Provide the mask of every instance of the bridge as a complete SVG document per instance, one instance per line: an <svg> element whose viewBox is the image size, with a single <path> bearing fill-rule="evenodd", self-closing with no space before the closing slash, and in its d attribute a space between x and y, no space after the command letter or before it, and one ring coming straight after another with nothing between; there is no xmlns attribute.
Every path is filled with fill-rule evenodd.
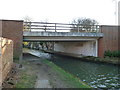
<svg viewBox="0 0 120 90"><path fill-rule="evenodd" d="M54 42L54 51L62 52L66 53L81 54L87 56L98 56L98 39L102 37L103 37L103 32L102 34L100 29L101 29L99 25L85 25L71 24L55 23L36 22L25 22L24 24L23 41L32 42L40 41L45 42Z"/></svg>
<svg viewBox="0 0 120 90"><path fill-rule="evenodd" d="M100 26L98 25L91 25L87 26L83 25L71 24L55 23L51 23L39 22L25 22L24 25L23 40L26 41L84 41L95 40L101 37L103 37L103 33L100 32Z"/></svg>
<svg viewBox="0 0 120 90"><path fill-rule="evenodd" d="M10 39L14 41L14 58L20 58L22 55L22 45L23 41L27 41L31 42L35 41L54 42L54 50L57 51L61 51L65 52L76 53L80 54L80 53L88 55L103 57L106 50L111 50L111 51L120 49L118 45L119 44L118 40L120 31L118 26L97 25L79 25L71 24L55 23L37 22L24 22L20 20L0 20L0 37L4 37ZM24 33L23 31L24 29Z"/></svg>

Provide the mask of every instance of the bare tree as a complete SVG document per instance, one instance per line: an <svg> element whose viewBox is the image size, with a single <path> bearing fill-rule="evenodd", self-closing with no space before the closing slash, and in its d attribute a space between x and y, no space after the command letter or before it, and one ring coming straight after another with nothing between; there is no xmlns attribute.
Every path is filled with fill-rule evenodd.
<svg viewBox="0 0 120 90"><path fill-rule="evenodd" d="M23 31L31 31L30 26L31 28L31 23L30 23L32 20L33 19L28 16L26 16L22 19L24 19L24 22L30 22L28 23L24 23L24 27Z"/></svg>
<svg viewBox="0 0 120 90"><path fill-rule="evenodd" d="M74 19L72 22L73 26L72 27L71 32L76 32L81 31L79 32L84 31L89 31L93 29L94 27L94 25L98 25L98 22L96 20L88 18L77 18L79 19Z"/></svg>

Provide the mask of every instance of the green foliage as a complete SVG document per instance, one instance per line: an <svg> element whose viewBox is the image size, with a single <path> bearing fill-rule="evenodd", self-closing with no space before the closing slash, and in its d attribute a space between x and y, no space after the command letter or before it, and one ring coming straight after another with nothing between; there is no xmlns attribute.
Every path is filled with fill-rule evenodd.
<svg viewBox="0 0 120 90"><path fill-rule="evenodd" d="M16 88L34 88L35 80L36 80L36 76L35 75L31 75L24 73L21 77L20 81L16 84Z"/></svg>
<svg viewBox="0 0 120 90"><path fill-rule="evenodd" d="M120 57L120 51L111 51L109 50L104 52L104 57L108 56L109 57Z"/></svg>
<svg viewBox="0 0 120 90"><path fill-rule="evenodd" d="M34 69L29 62L23 61L22 64L24 65L24 69L21 69L18 74L20 74L18 76L19 78L15 86L15 88L34 88L35 83L37 78L37 75L33 73L35 72L30 72L35 70Z"/></svg>

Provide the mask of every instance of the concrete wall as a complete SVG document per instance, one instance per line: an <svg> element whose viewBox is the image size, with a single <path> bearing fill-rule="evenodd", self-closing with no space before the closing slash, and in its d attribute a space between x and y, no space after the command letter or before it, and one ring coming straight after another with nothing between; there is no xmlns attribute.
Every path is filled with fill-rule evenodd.
<svg viewBox="0 0 120 90"><path fill-rule="evenodd" d="M88 33L84 32L80 33L76 32L24 32L23 35L24 36L23 40L26 41L79 41L88 39L91 40L92 39L93 40L95 38L103 37L103 34L101 33Z"/></svg>
<svg viewBox="0 0 120 90"><path fill-rule="evenodd" d="M66 53L81 54L87 56L97 56L96 53L97 55L96 48L97 50L96 45L96 41L81 41L79 42L56 42L54 45L54 51L57 51Z"/></svg>
<svg viewBox="0 0 120 90"><path fill-rule="evenodd" d="M98 44L99 42L98 47L98 55L99 57L103 57L104 56L104 52L108 50L114 51L115 50L120 50L120 46L119 48L120 42L119 41L120 39L117 38L120 38L120 28L117 26L102 26L101 28L102 30L103 35L104 33L104 37L99 39L99 40Z"/></svg>
<svg viewBox="0 0 120 90"><path fill-rule="evenodd" d="M1 25L0 26L0 32L1 36L12 40L14 41L14 58L18 58L21 57L22 53L22 48L23 34L23 21L11 20L0 20Z"/></svg>
<svg viewBox="0 0 120 90"><path fill-rule="evenodd" d="M12 40L4 39L6 38L1 38L0 43L0 85L1 87L2 83L6 77L10 70L12 66L13 62L13 41Z"/></svg>

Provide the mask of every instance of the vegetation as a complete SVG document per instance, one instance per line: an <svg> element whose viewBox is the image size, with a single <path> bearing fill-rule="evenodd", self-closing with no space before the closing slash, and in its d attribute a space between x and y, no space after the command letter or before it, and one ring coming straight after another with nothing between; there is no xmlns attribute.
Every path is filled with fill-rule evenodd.
<svg viewBox="0 0 120 90"><path fill-rule="evenodd" d="M113 51L107 50L109 51L105 51L104 56L105 57L120 57L120 51Z"/></svg>
<svg viewBox="0 0 120 90"><path fill-rule="evenodd" d="M23 61L23 66L25 67L21 69L18 74L18 80L15 86L15 88L33 88L35 87L35 83L37 78L37 74L35 73L39 72L34 69L37 67L31 66L33 65L29 62L25 61ZM67 86L68 84L68 88L70 86L74 88L92 88L83 82L78 78L65 71L61 68L57 66L53 63L47 60L41 60L43 64L48 65L50 67L52 71L56 73L58 78L62 80L64 84L65 83ZM50 83L52 82L51 80Z"/></svg>
<svg viewBox="0 0 120 90"><path fill-rule="evenodd" d="M23 42L23 47L25 48L29 48L39 50L52 50L53 48L53 43L55 42Z"/></svg>
<svg viewBox="0 0 120 90"><path fill-rule="evenodd" d="M61 68L57 66L53 63L47 60L42 60L42 63L46 64L51 67L54 71L58 73L60 79L64 81L66 83L70 84L70 85L75 87L73 88L92 88L86 84L80 80L80 79L65 71Z"/></svg>
<svg viewBox="0 0 120 90"><path fill-rule="evenodd" d="M78 32L78 28L79 26L79 31L82 30L83 32L83 30L87 31L91 31L92 28L94 31L95 26L94 28L94 25L98 25L98 22L96 20L88 18L77 18L79 19L75 19L72 21L73 27L71 30L71 32Z"/></svg>
<svg viewBox="0 0 120 90"><path fill-rule="evenodd" d="M31 73L31 69L33 71L35 70L31 67L28 66L31 65L27 62L28 63L24 62L23 63L24 67L25 65L24 69L20 69L22 70L18 73L19 75L19 79L15 86L15 88L34 88L35 83L37 78L36 73L35 75L32 71Z"/></svg>
<svg viewBox="0 0 120 90"><path fill-rule="evenodd" d="M31 28L30 30L31 26L31 23L24 23L23 31L31 31ZM28 16L26 16L22 19L24 19L24 22L31 22L33 20Z"/></svg>
<svg viewBox="0 0 120 90"><path fill-rule="evenodd" d="M22 72L22 75L20 79L22 79L16 84L16 88L34 88L34 86L36 78L34 74L33 75L29 75L24 72L23 74Z"/></svg>
<svg viewBox="0 0 120 90"><path fill-rule="evenodd" d="M84 56L86 57L82 57L82 58L92 62L98 62L96 63L100 62L107 63L111 64L120 65L120 61L118 57L109 57L107 56L103 58L91 56Z"/></svg>

